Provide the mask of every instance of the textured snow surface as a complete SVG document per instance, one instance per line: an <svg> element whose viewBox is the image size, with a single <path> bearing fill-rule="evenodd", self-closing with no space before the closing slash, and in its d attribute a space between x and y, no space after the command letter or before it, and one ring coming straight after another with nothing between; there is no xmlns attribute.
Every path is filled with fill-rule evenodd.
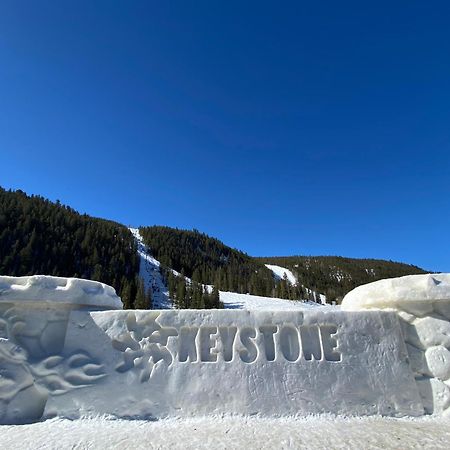
<svg viewBox="0 0 450 450"><path fill-rule="evenodd" d="M40 275L15 277L5 276L0 276L0 302L45 302L77 305L92 306L108 309L122 309L122 302L112 287L100 282L75 278L68 278Z"/></svg>
<svg viewBox="0 0 450 450"><path fill-rule="evenodd" d="M398 304L407 303L423 302L424 300L433 301L441 301L450 300L450 274L426 274L424 275L412 275L396 278L384 279L360 286L354 289L345 296L342 303L342 309L347 310L354 310L370 308L395 308Z"/></svg>
<svg viewBox="0 0 450 450"><path fill-rule="evenodd" d="M45 406L43 417L57 417L75 418L108 414L123 418L150 418L216 416L220 414L258 415L268 417L330 413L344 415L420 416L424 413L421 398L408 362L406 350L396 314L391 312L342 312L334 308L318 307L295 311L195 310L71 312L66 334L51 340L64 342L64 349L60 353L63 370L58 377L36 379L49 390L46 398L32 396L33 404L18 392L9 402L5 392L4 398L8 407L3 423L19 423L18 419L36 420L42 417L26 415L35 406ZM35 367L34 346L27 362L18 366L11 356L11 374L19 381L25 369L40 376ZM55 380L65 385L66 380L73 380L74 376L82 385L52 392ZM87 362L86 370L76 366L78 361ZM23 414L19 417L14 413L22 407ZM53 362L43 361L47 366ZM86 375L95 375L94 380ZM33 383L31 376L26 379Z"/></svg>
<svg viewBox="0 0 450 450"><path fill-rule="evenodd" d="M307 308L313 308L320 307L320 305L314 302L289 300L284 299L264 297L245 294L241 294L230 292L224 292L220 291L220 299L224 304L225 309L265 310L299 310Z"/></svg>
<svg viewBox="0 0 450 450"><path fill-rule="evenodd" d="M174 308L170 299L168 290L164 283L160 269L160 262L153 257L150 253L150 251L144 243L138 228L129 228L134 237L137 244L140 261L140 271L139 275L143 281L145 289L151 291L153 309L169 309Z"/></svg>
<svg viewBox="0 0 450 450"><path fill-rule="evenodd" d="M297 284L297 280L293 273L289 269L279 266L266 264L265 266L274 273L275 276L279 279L283 279L285 275L290 284L294 285Z"/></svg>
<svg viewBox="0 0 450 450"><path fill-rule="evenodd" d="M235 417L186 419L180 420L162 420L153 422L98 419L67 421L69 420L51 420L30 425L0 426L0 444L1 450L31 449L211 449L284 449L291 448L314 449L420 449L450 449L450 421L442 418L405 419L373 418L348 418L320 416L299 419L292 418L268 419Z"/></svg>

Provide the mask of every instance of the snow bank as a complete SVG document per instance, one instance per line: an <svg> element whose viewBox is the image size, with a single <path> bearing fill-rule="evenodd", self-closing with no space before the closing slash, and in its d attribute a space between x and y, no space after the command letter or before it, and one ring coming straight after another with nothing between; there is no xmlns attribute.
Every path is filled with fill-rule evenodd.
<svg viewBox="0 0 450 450"><path fill-rule="evenodd" d="M42 302L56 304L65 304L89 306L104 309L122 309L122 302L112 287L102 283L94 281L74 278L68 278L39 275L18 277L0 276L0 302L7 302L5 303L18 302L24 303L31 302Z"/></svg>
<svg viewBox="0 0 450 450"><path fill-rule="evenodd" d="M425 275L415 275L383 280L378 281L358 287L346 295L342 303L342 309L348 311L371 309L396 311L400 319L404 339L406 343L411 368L418 386L426 413L441 413L450 414L450 274L429 274Z"/></svg>

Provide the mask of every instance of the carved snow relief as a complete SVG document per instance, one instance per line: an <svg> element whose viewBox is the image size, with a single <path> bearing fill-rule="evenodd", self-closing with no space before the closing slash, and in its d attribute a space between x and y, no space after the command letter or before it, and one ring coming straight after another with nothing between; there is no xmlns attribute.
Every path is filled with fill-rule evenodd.
<svg viewBox="0 0 450 450"><path fill-rule="evenodd" d="M306 309L302 311L189 310L141 311L105 311L105 307L117 308L117 301L112 292L90 282L41 279L30 282L22 279L14 289L10 278L5 282L0 276L0 423L22 423L55 416L75 418L80 416L104 414L132 418L162 418L213 414L272 415L299 415L324 413L363 415L415 416L447 409L450 353L447 311L443 302L432 306L432 313L410 308L399 316L396 311L343 311L331 308ZM28 287L41 283L38 295L26 297ZM70 289L79 293L78 303L70 303ZM99 301L99 312L89 295L90 291ZM51 290L53 300L45 301L45 292ZM58 303L56 292L65 300ZM14 301L8 301L11 289Z"/></svg>
<svg viewBox="0 0 450 450"><path fill-rule="evenodd" d="M0 423L19 423L41 419L49 396L62 395L72 390L92 385L104 376L102 365L93 360L87 351L81 351L66 355L60 353L64 341L67 324L68 312L47 310L38 322L34 317L39 317L39 310L33 307L26 310L20 307L5 305L1 305L0 332Z"/></svg>
<svg viewBox="0 0 450 450"><path fill-rule="evenodd" d="M92 358L88 349L74 348L68 353L64 348L66 335L71 311L78 308L90 309L97 304L99 309L120 307L121 302L111 287L93 281L44 276L18 277L0 277L0 423L22 423L38 420L43 417L49 399L96 384L105 376L104 368L99 359Z"/></svg>
<svg viewBox="0 0 450 450"><path fill-rule="evenodd" d="M163 363L169 366L172 364L173 358L171 353L167 348L168 338L171 336L177 336L178 333L174 327L162 327L157 323L158 313L149 311L145 317L138 321L134 312L129 312L126 318L127 331L112 340L113 347L123 353L123 362L116 367L116 370L121 373L136 368L140 373L139 378L142 383L149 380L157 363Z"/></svg>
<svg viewBox="0 0 450 450"><path fill-rule="evenodd" d="M150 417L187 416L211 414L244 414L277 415L322 413L404 415L423 415L423 408L409 364L397 316L390 313L345 313L325 308L300 312L239 311L213 310L91 312L87 318L84 312L72 313L66 345L67 349L84 339L107 369L107 376L95 386L97 402L93 405L88 392L69 393L53 402L53 408L71 416L91 414L111 414L122 417ZM67 406L76 404L76 410Z"/></svg>

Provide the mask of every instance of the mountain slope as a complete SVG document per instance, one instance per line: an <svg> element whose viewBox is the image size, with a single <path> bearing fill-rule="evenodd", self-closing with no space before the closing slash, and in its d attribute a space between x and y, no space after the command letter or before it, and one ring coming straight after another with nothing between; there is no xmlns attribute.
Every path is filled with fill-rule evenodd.
<svg viewBox="0 0 450 450"><path fill-rule="evenodd" d="M260 262L240 251L230 248L218 240L196 230L181 230L168 227L154 226L140 228L140 232L146 245L150 248L152 254L163 266L173 269L196 282L215 286L218 290L245 293L249 293L271 297L276 284L272 273Z"/></svg>
<svg viewBox="0 0 450 450"><path fill-rule="evenodd" d="M69 207L54 203L39 196L29 196L21 191L7 191L0 187L0 274L13 276L42 274L93 279L112 285L121 297L126 308L149 308L153 300L153 307L204 308L223 307L224 291L269 298L324 300L319 294L325 294L328 301L337 300L358 285L384 278L426 272L418 267L389 261L335 257L308 257L304 256L261 258L254 258L196 230L181 230L159 226L145 227L131 231L121 224L80 214ZM240 304L246 304L249 299L241 297Z"/></svg>

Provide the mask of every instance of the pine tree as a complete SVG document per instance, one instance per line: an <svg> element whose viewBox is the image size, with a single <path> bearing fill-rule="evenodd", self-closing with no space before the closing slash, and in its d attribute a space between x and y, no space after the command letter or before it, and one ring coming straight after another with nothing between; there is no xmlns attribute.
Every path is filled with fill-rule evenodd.
<svg viewBox="0 0 450 450"><path fill-rule="evenodd" d="M186 297L186 284L184 278L185 277L177 277L176 296L176 304L177 308L182 309L183 309L187 307L186 302L187 298Z"/></svg>
<svg viewBox="0 0 450 450"><path fill-rule="evenodd" d="M134 307L137 309L148 309L150 305L149 306L148 300L147 293L146 295L144 284L142 280L139 280L138 285L135 302L134 303Z"/></svg>
<svg viewBox="0 0 450 450"><path fill-rule="evenodd" d="M211 308L215 308L219 307L221 303L220 300L220 295L219 291L216 286L213 286L212 292L210 296L210 302Z"/></svg>

